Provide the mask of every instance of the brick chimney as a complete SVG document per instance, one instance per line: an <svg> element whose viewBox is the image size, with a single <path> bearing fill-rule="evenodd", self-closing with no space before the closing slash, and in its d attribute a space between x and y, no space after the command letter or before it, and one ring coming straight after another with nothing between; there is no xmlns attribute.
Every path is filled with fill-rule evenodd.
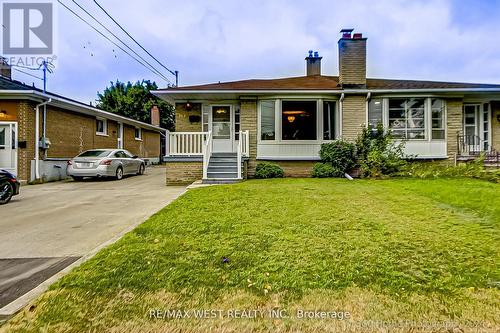
<svg viewBox="0 0 500 333"><path fill-rule="evenodd" d="M153 105L151 109L151 124L155 126L160 126L160 111L157 105Z"/></svg>
<svg viewBox="0 0 500 333"><path fill-rule="evenodd" d="M11 67L7 62L5 58L1 57L0 58L0 75L5 78L11 79L12 77L11 73L12 71Z"/></svg>
<svg viewBox="0 0 500 333"><path fill-rule="evenodd" d="M363 37L361 33L352 34L353 29L341 29L342 37L338 40L339 54L339 84L344 88L366 88L366 41L367 39Z"/></svg>
<svg viewBox="0 0 500 333"><path fill-rule="evenodd" d="M320 57L318 52L314 52L310 50L308 55L309 56L305 58L306 62L306 74L307 76L316 75L321 75L321 61L322 57Z"/></svg>

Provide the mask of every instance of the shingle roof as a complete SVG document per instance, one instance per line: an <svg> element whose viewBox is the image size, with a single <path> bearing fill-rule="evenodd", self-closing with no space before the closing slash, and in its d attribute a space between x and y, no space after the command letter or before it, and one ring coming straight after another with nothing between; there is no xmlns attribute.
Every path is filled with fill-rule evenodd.
<svg viewBox="0 0 500 333"><path fill-rule="evenodd" d="M307 76L271 79L255 79L199 85L168 88L160 90L167 91L197 90L201 91L208 90L264 90L341 90L338 80L338 76L334 76L315 75L313 76ZM459 88L500 88L500 84L488 84L466 83L448 82L428 81L408 80L386 79L367 78L367 89L414 89Z"/></svg>

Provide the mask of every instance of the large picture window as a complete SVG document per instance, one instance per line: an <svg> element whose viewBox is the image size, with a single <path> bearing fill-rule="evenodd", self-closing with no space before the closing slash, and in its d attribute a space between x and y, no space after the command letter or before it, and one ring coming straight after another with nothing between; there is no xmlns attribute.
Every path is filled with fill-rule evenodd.
<svg viewBox="0 0 500 333"><path fill-rule="evenodd" d="M269 101L261 101L261 114L260 116L261 124L260 130L261 134L261 140L275 140L275 103L274 99Z"/></svg>
<svg viewBox="0 0 500 333"><path fill-rule="evenodd" d="M392 131L392 133L395 138L399 138L412 140L419 139L425 139L425 98L412 98L410 99L389 99L389 127Z"/></svg>
<svg viewBox="0 0 500 333"><path fill-rule="evenodd" d="M444 110L444 101L439 99L431 99L431 106L432 128L432 139L445 139L445 133Z"/></svg>
<svg viewBox="0 0 500 333"><path fill-rule="evenodd" d="M282 101L282 112L281 110L282 118L282 140L317 140L317 101Z"/></svg>

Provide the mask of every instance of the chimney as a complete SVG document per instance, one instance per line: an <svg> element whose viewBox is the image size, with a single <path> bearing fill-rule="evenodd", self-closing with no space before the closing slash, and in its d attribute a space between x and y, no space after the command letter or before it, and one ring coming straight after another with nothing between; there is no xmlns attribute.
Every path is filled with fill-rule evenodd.
<svg viewBox="0 0 500 333"><path fill-rule="evenodd" d="M7 62L5 58L1 57L0 58L0 75L5 78L11 79L12 78L11 74L12 70L10 65Z"/></svg>
<svg viewBox="0 0 500 333"><path fill-rule="evenodd" d="M155 126L160 126L160 113L159 109L157 105L153 105L151 109L151 124Z"/></svg>
<svg viewBox="0 0 500 333"><path fill-rule="evenodd" d="M309 52L308 57L305 58L306 62L306 74L307 76L316 75L321 75L321 61L322 57L320 57L318 52L314 52L314 54L312 50L309 50Z"/></svg>
<svg viewBox="0 0 500 333"><path fill-rule="evenodd" d="M352 34L353 29L343 29L339 32L343 35L338 41L339 53L339 83L342 88L366 88L366 41L367 39L363 37L361 33L356 33Z"/></svg>

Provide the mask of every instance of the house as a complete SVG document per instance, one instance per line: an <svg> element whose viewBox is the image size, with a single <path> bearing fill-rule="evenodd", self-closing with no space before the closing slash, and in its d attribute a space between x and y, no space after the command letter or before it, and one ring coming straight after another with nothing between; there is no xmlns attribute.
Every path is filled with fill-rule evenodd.
<svg viewBox="0 0 500 333"><path fill-rule="evenodd" d="M167 170L167 183L183 183L202 178L207 181L218 179L239 179L253 176L258 161L272 161L282 166L287 176L309 176L313 165L318 159L321 143L340 138L354 141L363 126L381 123L391 130L396 139L405 139L405 152L423 160L453 160L500 149L500 85L366 78L366 53L367 39L350 29L344 29L338 42L339 76L322 75L321 56L310 51L306 59L306 72L304 76L286 78L247 80L163 89L153 93L175 106L176 114L176 132L168 133Z"/></svg>
<svg viewBox="0 0 500 333"><path fill-rule="evenodd" d="M138 121L99 109L53 93L45 93L41 90L11 79L10 67L3 63L0 80L0 168L15 173L22 182L34 182L56 180L65 178L67 161L85 150L97 148L119 148L126 149L151 163L160 162L160 143L165 130L159 127L159 109L153 106L150 124Z"/></svg>

